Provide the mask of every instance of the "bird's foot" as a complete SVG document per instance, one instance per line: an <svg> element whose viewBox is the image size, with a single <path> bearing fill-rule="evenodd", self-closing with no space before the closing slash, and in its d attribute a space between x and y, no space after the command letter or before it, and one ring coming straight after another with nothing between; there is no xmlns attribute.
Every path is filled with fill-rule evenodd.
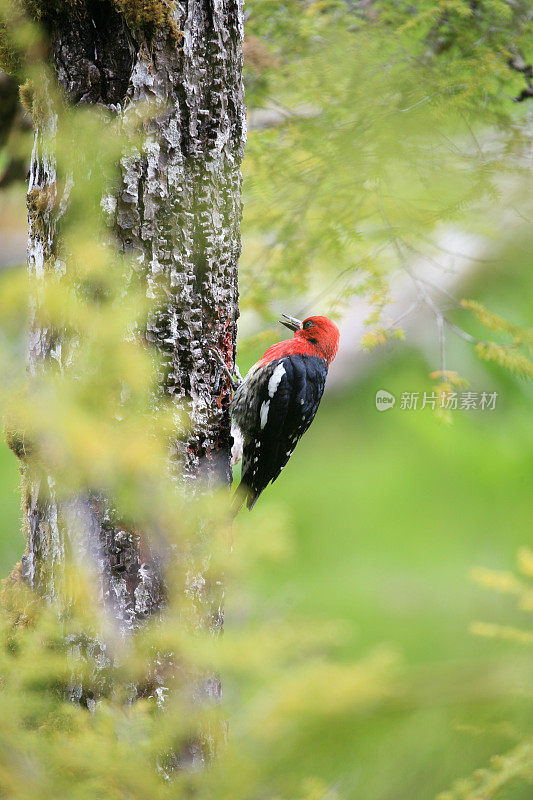
<svg viewBox="0 0 533 800"><path fill-rule="evenodd" d="M218 350L212 345L208 345L208 348L211 352L216 358L219 364L222 368L226 374L232 386L233 390L236 390L241 383L243 379L236 364L235 366L234 373L232 373L226 364L222 356Z"/></svg>

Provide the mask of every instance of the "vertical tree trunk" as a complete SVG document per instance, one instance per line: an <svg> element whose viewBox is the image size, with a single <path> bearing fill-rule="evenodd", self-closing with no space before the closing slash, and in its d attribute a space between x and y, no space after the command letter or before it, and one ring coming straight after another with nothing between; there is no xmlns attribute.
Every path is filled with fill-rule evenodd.
<svg viewBox="0 0 533 800"><path fill-rule="evenodd" d="M231 481L230 460L229 383L207 347L213 345L233 364L238 311L237 264L240 251L240 170L245 134L241 47L243 31L242 0L191 0L143 8L164 15L157 23L146 22L145 29L130 25L122 12L108 0L89 0L75 5L51 23L52 52L59 81L72 103L101 103L118 114L135 113L131 102L147 100L158 107L140 152L122 159L123 187L111 204L115 232L125 251L134 252L149 295L162 286L167 299L149 324L148 337L163 356L159 390L186 406L192 423L187 441L175 440L176 453L186 480ZM56 498L53 479L37 479L23 460L28 548L21 568L31 585L50 597L54 595L54 566L60 567L73 524L85 532L84 548L90 551L98 568L103 598L113 603L113 613L125 631L159 608L164 594L156 563L144 564L134 535L113 525L100 505L80 497L67 506ZM55 163L43 148L41 133L37 131L31 169L29 197L29 271L39 276L54 247ZM52 357L61 363L62 354L51 332L34 325L30 345L30 370L35 371ZM36 212L32 202L36 196L49 198L47 206Z"/></svg>

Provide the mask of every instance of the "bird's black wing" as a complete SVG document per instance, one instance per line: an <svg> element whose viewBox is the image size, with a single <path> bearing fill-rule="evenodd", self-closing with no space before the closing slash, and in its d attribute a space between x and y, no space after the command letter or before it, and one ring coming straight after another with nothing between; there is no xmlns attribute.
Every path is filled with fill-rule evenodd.
<svg viewBox="0 0 533 800"><path fill-rule="evenodd" d="M291 355L273 362L265 367L262 375L257 377L258 382L257 391L259 402L255 410L256 422L245 435L242 464L242 482L248 494L247 502L250 509L268 483L276 479L288 461L300 438L310 425L315 415L323 393L327 374L327 365L324 359L311 356Z"/></svg>

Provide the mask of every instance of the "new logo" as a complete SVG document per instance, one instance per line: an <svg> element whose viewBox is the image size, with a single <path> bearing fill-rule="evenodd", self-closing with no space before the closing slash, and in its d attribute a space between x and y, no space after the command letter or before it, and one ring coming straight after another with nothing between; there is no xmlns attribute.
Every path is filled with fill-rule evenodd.
<svg viewBox="0 0 533 800"><path fill-rule="evenodd" d="M381 389L376 392L375 401L376 409L379 411L385 411L390 409L394 407L396 400L395 396L389 392Z"/></svg>

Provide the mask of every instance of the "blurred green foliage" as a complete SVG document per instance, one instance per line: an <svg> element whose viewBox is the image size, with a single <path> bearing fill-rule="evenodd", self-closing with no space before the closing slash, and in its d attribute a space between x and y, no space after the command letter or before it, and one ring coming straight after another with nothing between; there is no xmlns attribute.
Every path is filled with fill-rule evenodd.
<svg viewBox="0 0 533 800"><path fill-rule="evenodd" d="M19 584L5 586L0 654L2 729L0 755L0 791L11 798L48 797L191 797L243 798L265 796L310 798L327 789L319 773L302 774L298 767L311 730L348 723L391 703L397 671L394 655L382 648L356 663L333 661L328 656L346 634L343 625L308 623L255 604L242 593L250 564L275 557L273 516L260 513L237 551L230 558L225 535L210 537L211 567L203 572L207 579L224 565L228 581L226 604L228 619L223 638L216 638L202 625L194 599L183 592L183 571L178 563L168 571L170 595L163 619L150 621L128 641L112 631L96 605L90 572L66 568L64 590L53 605L43 605L37 597L24 596ZM224 686L223 701L220 705L201 689L206 670L221 677ZM188 769L188 753L193 747L217 756L208 769ZM165 674L165 699L151 696L150 674ZM70 702L81 680L84 690L80 705Z"/></svg>
<svg viewBox="0 0 533 800"><path fill-rule="evenodd" d="M388 299L388 278L399 269L411 275L414 263L423 259L439 268L441 257L435 239L451 226L488 237L505 234L504 218L516 237L530 225L530 127L526 105L512 103L525 79L508 65L518 52L528 62L532 61L533 24L528 3L446 1L406 3L278 2L249 2L248 30L252 37L248 103L270 109L271 119L250 130L245 166L244 253L240 272L244 304L269 317L274 281L277 297L289 297L296 291L304 293L309 305L342 312L353 293L365 296L375 307L368 320L371 327L362 344L369 347L399 334L397 326L387 325L381 312ZM520 333L502 348L479 343L479 356L532 376L531 339Z"/></svg>
<svg viewBox="0 0 533 800"><path fill-rule="evenodd" d="M165 613L124 642L94 602L90 572L71 562L54 606L44 606L9 583L5 590L0 650L0 795L12 798L183 798L427 800L453 786L446 798L528 800L531 795L531 655L505 640L528 639L530 632L496 593L483 594L468 577L471 568L510 569L516 552L530 538L532 457L531 386L514 375L529 375L530 326L532 281L527 253L528 202L522 190L529 132L526 110L512 102L522 79L506 65L515 48L528 58L528 5L499 2L375 3L366 8L340 2L249 0L247 82L251 107L272 104L290 111L283 123L251 131L246 166L242 305L266 317L281 299L322 294L323 309L342 309L354 291L374 299L376 328L393 268L404 268L444 223L490 235L494 219L518 204L526 223L495 242L497 268L486 268L465 287L471 304L450 311L454 320L497 348L491 364L473 360L471 345L452 343L454 359L475 388L500 392L496 412L456 413L450 429L428 412L375 412L375 390L425 390L429 363L408 344L395 343L365 379L340 396L326 396L318 416L283 475L253 513L239 517L229 552L225 496L189 502L167 478L167 435L179 432L184 419L166 406L153 407L156 361L141 334L149 309L132 260L117 253L108 242L99 200L115 179L123 147L143 147L140 134L151 109L142 109L125 128L103 111L64 108L41 69L30 66L31 108L41 114L53 102L61 124L47 143L58 162L57 204L65 200L61 245L46 276L32 285L35 318L62 333L66 370L48 370L27 380L23 361L29 287L22 269L0 276L2 407L9 427L22 431L34 469L51 468L65 497L86 487L110 495L121 517L170 542L181 556L168 566L169 603ZM0 449L1 557L4 575L21 549L15 457ZM184 563L213 582L226 576L224 636L206 633L201 609L185 591ZM482 570L477 579L523 598L522 582ZM216 757L208 770L175 769L194 747ZM212 702L200 688L205 674L222 678L222 703ZM252 339L241 342L240 368L254 362L262 346ZM23 23L14 42L22 54L34 32ZM157 693L149 678L160 672L169 691ZM522 551L523 580L531 576L529 555ZM37 213L51 198L33 197ZM82 704L70 702L83 682ZM482 766L486 771L454 783Z"/></svg>

